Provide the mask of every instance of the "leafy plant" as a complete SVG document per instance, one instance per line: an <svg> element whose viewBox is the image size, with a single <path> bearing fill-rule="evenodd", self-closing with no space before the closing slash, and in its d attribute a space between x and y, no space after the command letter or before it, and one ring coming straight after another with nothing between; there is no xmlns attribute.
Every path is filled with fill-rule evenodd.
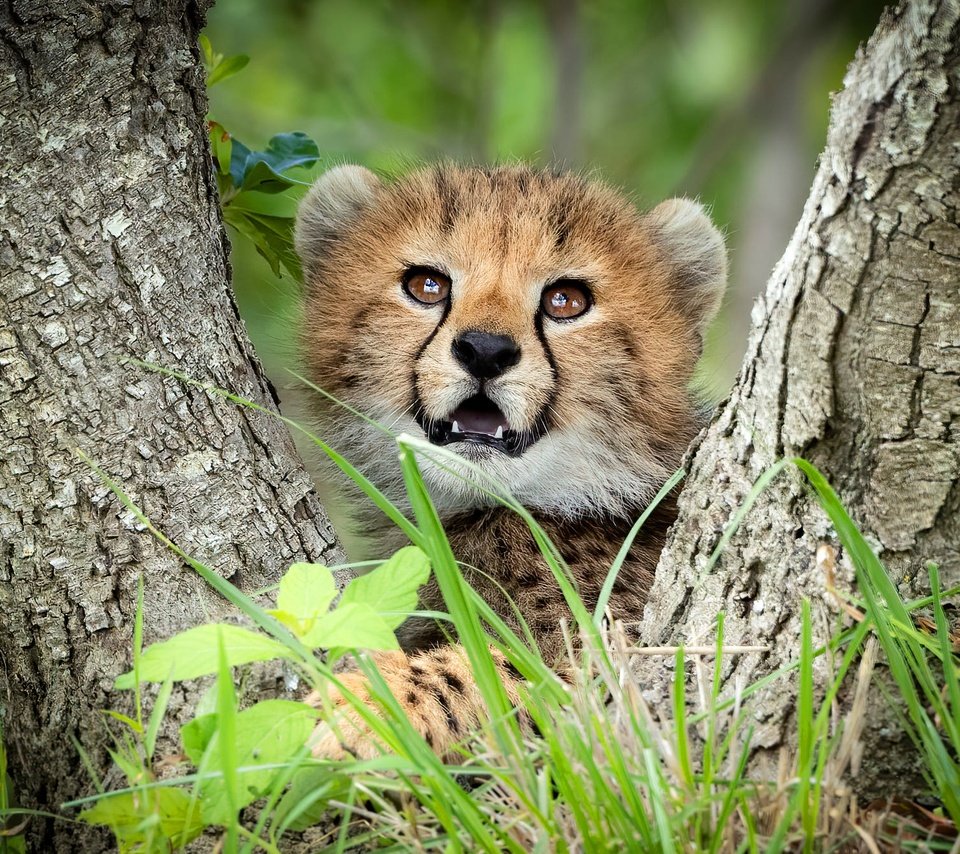
<svg viewBox="0 0 960 854"><path fill-rule="evenodd" d="M297 131L278 134L272 137L264 150L252 150L237 139L220 123L210 118L208 122L210 147L216 171L219 194L225 223L253 244L278 277L284 270L297 281L301 281L302 273L293 245L293 230L298 202L311 182L304 177L318 163L320 155L317 143L304 133ZM207 73L207 86L212 86L241 71L250 59L242 55L227 57L215 53L207 36L201 36L201 46Z"/></svg>
<svg viewBox="0 0 960 854"><path fill-rule="evenodd" d="M249 62L249 55L237 55L226 57L222 54L215 52L208 36L201 34L199 38L203 62L206 72L206 84L209 88L242 70Z"/></svg>
<svg viewBox="0 0 960 854"><path fill-rule="evenodd" d="M309 764L306 746L317 721L318 709L299 701L272 698L239 710L233 686L233 668L245 664L283 659L301 667L313 682L320 673L331 679L329 665L349 649L397 649L394 630L416 606L418 589L429 577L429 565L423 551L407 546L369 573L349 582L335 607L331 607L337 590L332 573L326 566L302 563L292 565L279 583L276 608L264 612L278 621L278 633L287 643L260 631L226 623L200 625L141 651L142 600L137 612L133 668L116 679L116 688L137 690L137 719L112 713L127 729L115 738L114 761L125 771L130 788L96 796L92 805L79 814L82 821L111 827L122 851L161 850L185 845L209 827L223 826L230 836L244 833L238 822L238 813L259 798L282 791L286 783L301 781L292 771ZM157 732L174 683L213 675L217 676L212 710L201 709L180 731L184 754L197 773L168 783L157 779L153 760ZM139 692L141 683L163 683L148 726L143 726ZM310 778L318 790L335 775L322 768ZM306 650L327 649L327 664L319 667ZM192 790L178 787L192 782Z"/></svg>

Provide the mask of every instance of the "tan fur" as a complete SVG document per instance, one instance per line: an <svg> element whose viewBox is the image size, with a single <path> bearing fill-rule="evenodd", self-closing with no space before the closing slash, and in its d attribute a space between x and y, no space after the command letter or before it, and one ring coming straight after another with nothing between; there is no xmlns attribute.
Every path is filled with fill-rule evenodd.
<svg viewBox="0 0 960 854"><path fill-rule="evenodd" d="M309 378L328 392L394 429L423 437L413 406L420 405L423 418L443 420L480 386L451 353L454 338L468 329L511 336L520 347L520 362L483 386L515 430L547 424L545 435L516 458L488 446L460 443L449 446L504 484L540 520L569 562L586 603L591 606L628 528L674 469L699 424L688 387L706 327L718 308L727 271L722 239L698 203L671 199L645 215L598 181L516 167L481 169L441 166L424 169L389 184L354 166L335 169L321 177L301 207L296 240L307 273L302 350ZM500 587L521 609L551 661L562 655L558 623L568 612L523 522L494 504L482 491L426 461L423 473L460 560L479 569L469 580L505 618L513 618ZM454 673L454 683L470 678L461 649L433 647L440 639L432 626L407 624L400 633L406 649L419 655L436 688L437 702L407 709L441 752L480 715L473 687L452 692L444 675ZM393 440L320 396L311 408L318 434L357 465L396 503L405 504ZM401 543L396 531L344 480L323 469L324 493L355 558L384 557ZM638 620L673 510L669 501L649 521L623 567L610 604L615 617ZM539 315L541 293L552 281L571 278L588 282L595 303L583 316L563 324ZM426 307L413 303L400 287L404 271L412 265L444 270L452 280L449 305ZM411 662L382 661L399 698L410 681ZM442 609L434 588L428 589L423 606Z"/></svg>

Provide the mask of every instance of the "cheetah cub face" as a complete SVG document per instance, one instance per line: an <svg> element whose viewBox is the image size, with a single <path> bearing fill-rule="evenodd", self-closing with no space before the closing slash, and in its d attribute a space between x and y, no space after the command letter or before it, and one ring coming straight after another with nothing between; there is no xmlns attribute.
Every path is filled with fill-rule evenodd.
<svg viewBox="0 0 960 854"><path fill-rule="evenodd" d="M310 379L326 391L396 431L408 432L450 449L505 484L527 507L559 514L627 514L646 504L677 464L697 424L688 387L706 327L719 306L727 267L722 238L698 203L673 199L644 214L602 184L571 174L554 174L518 167L483 169L436 166L387 184L361 166L341 166L322 175L301 205L295 238L306 278L302 351ZM388 436L332 403L319 398L312 403L320 434L395 499L402 495L395 447ZM424 463L424 475L442 512L460 512L490 503L482 492L439 466Z"/></svg>

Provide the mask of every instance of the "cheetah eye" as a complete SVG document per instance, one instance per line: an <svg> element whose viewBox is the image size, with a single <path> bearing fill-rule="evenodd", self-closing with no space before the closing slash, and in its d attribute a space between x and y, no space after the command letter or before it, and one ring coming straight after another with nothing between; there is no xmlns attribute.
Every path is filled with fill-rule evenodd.
<svg viewBox="0 0 960 854"><path fill-rule="evenodd" d="M571 320L584 314L592 305L592 299L587 283L575 280L558 280L544 289L541 298L542 310L551 318L557 320Z"/></svg>
<svg viewBox="0 0 960 854"><path fill-rule="evenodd" d="M451 281L449 277L435 270L422 267L415 267L408 270L403 277L402 284L404 291L417 302L427 305L434 305L442 302L449 296Z"/></svg>

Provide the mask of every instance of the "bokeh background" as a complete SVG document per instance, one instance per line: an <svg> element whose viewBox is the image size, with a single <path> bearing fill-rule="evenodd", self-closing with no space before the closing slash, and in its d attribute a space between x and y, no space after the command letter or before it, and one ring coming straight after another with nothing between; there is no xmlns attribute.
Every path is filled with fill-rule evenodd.
<svg viewBox="0 0 960 854"><path fill-rule="evenodd" d="M725 305L709 337L700 375L709 396L722 398L740 368L751 308L798 220L825 137L831 92L840 89L846 65L877 23L884 4L873 0L482 0L220 0L210 12L206 32L218 52L251 56L244 71L211 89L211 114L248 146L261 148L275 132L302 130L318 141L324 163L355 162L389 173L403 172L412 162L442 158L473 162L524 160L596 172L627 191L643 207L678 193L701 199L727 234L731 255L731 281ZM277 386L288 386L297 284L276 277L248 243L232 235L236 297L253 340Z"/></svg>

